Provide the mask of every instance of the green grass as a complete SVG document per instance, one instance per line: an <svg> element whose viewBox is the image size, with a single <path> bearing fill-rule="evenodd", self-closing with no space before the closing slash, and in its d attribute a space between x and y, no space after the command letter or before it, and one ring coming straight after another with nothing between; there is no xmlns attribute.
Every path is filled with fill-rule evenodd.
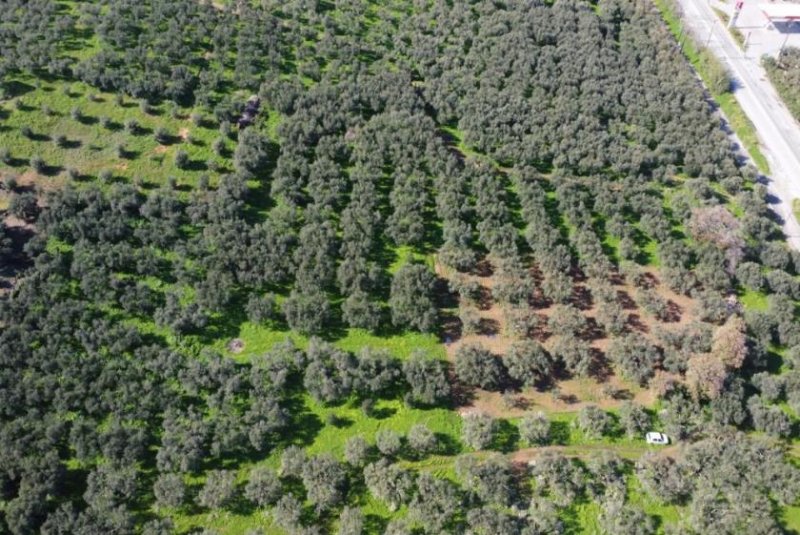
<svg viewBox="0 0 800 535"><path fill-rule="evenodd" d="M338 407L328 407L315 402L311 398L307 398L307 408L322 422L326 422L329 416L334 415L344 423L336 425L326 425L315 435L314 440L306 449L311 454L330 453L342 459L346 440L352 436L362 435L369 442L374 443L374 434L381 430L389 429L405 435L413 425L420 423L427 425L434 432L448 437L453 441L458 442L461 428L461 418L455 411L439 408L426 410L406 407L401 400L381 400L376 403L373 410L374 417L366 416L356 402Z"/></svg>
<svg viewBox="0 0 800 535"><path fill-rule="evenodd" d="M657 268L660 267L660 260L658 254L658 243L654 240L650 239L642 248L642 252L647 256L647 265Z"/></svg>
<svg viewBox="0 0 800 535"><path fill-rule="evenodd" d="M760 148L757 134L752 123L747 117L733 95L728 92L722 93L711 90L710 74L703 57L707 52L686 33L673 5L671 0L653 0L673 35L681 41L683 53L709 88L711 95L720 107L731 127L736 133L758 169L765 174L769 174L769 165Z"/></svg>
<svg viewBox="0 0 800 535"><path fill-rule="evenodd" d="M41 180L66 180L66 169L78 170L83 180L96 178L102 170L112 171L115 180L129 180L139 177L151 184L163 183L167 177L173 177L180 186L195 186L200 175L205 173L212 177L232 170L229 152L225 157L216 156L211 146L220 135L216 122L208 113L204 114L205 121L198 127L189 120L194 109L178 107L176 115L171 114L172 104L164 103L153 107L153 114L142 113L138 102L126 96L122 106L116 103L114 94L98 92L83 83L41 82L37 88L33 80L20 79L27 91L2 105L8 115L3 128L1 146L9 150L14 161L12 168L0 164L0 169L20 175L32 171L28 162L32 156L42 157L48 167ZM274 135L281 118L277 113L265 109L267 133ZM190 162L189 168L181 169L175 165L175 155L179 150L187 152ZM169 142L163 145L156 141L154 133L157 128L164 128L170 136ZM137 120L141 130L135 134L128 133L123 126L128 119ZM66 136L66 146L58 147L53 140L58 135ZM20 130L27 126L33 131L33 139L25 137ZM82 117L79 121L70 115L73 108L80 109ZM235 141L228 139L226 145L231 152L235 146ZM100 118L107 118L110 122L107 128L100 124ZM123 147L124 153L118 155L117 146ZM49 110L49 116L42 111L45 105ZM209 169L209 163L217 168Z"/></svg>
<svg viewBox="0 0 800 535"><path fill-rule="evenodd" d="M145 115L131 98L123 108L114 103L114 95L99 93L80 83L68 84L72 92L66 95L63 82L45 82L39 87L32 87L21 97L25 105L17 110L12 102L3 104L9 115L0 145L7 147L20 162L12 171L19 174L28 171L28 158L38 154L52 167L76 169L91 178L103 170L110 169L120 181L140 176L158 185L171 176L190 189L204 171L201 164L188 171L174 166L174 154L184 149L193 161L204 165L208 160L230 168L230 159L215 156L210 145L220 135L216 127L195 127L188 118L192 109L179 109L180 117L171 117L167 105L158 106L156 115ZM441 478L456 479L454 467L455 456L460 450L461 417L454 411L446 408L424 409L406 407L400 400L378 400L370 417L363 412L357 400L333 407L322 405L305 395L300 398L306 429L289 430L311 455L330 453L341 459L347 438L361 434L371 443L379 430L391 429L404 434L416 423L424 423L453 446L448 452L419 460L401 460L409 467L430 472ZM550 412L557 434L555 442L563 454L584 460L601 451L612 451L633 462L646 452L660 449L623 436L590 438L573 425L577 412ZM338 347L355 353L365 346L385 349L402 360L418 349L432 358L445 359L445 348L436 335L413 333L377 335L358 329L346 329L334 342ZM308 344L308 337L244 321L231 332L212 339L210 346L242 362L268 351L276 344L289 338L302 348ZM240 534L259 527L267 534L282 533L262 511L208 513L200 510L181 510L172 515L180 534L204 526L226 534ZM760 170L768 172L767 163L760 151L754 129L730 93L713 95ZM679 521L683 509L664 505L647 497L633 477L628 477L628 500L660 520L661 526ZM189 128L194 144L178 140L161 148L150 132L134 136L119 128L103 129L98 120L102 115L121 127L126 119L134 118L149 132L163 126L175 137L182 128ZM578 533L598 533L599 504L585 502L570 508L576 519ZM464 133L453 127L442 127L452 138L453 146L466 156L487 162L497 169L503 169L499 163L465 144ZM407 247L394 248L395 259L387 268L391 274L407 261L416 260L432 265L432 256ZM387 519L393 516L382 503L364 493L352 498L370 518ZM280 449L236 465L240 482L254 465L279 466ZM80 146L61 149L48 140L35 141L21 136L20 127L28 125L41 136L63 135ZM759 310L766 308L766 295L746 290L740 297L745 308ZM272 141L278 142L281 116L268 110L263 128ZM702 51L689 41L683 50L703 77ZM650 239L641 247L648 264L658 268L657 243ZM136 324L144 332L171 337L168 331L149 321L124 319ZM800 506L783 509L786 526L800 530ZM655 0L674 34L679 23L666 0ZM233 356L226 347L232 335L244 340L244 351ZM74 58L87 58L97 50L96 40L75 51ZM511 451L525 447L511 432L503 451ZM70 110L77 105L89 120L80 122L70 118ZM619 246L617 239L607 235L604 243L616 253ZM119 158L114 147L122 143L132 157ZM204 482L201 476L192 480L192 493ZM44 103L55 113L48 117L40 111ZM163 290L166 284L156 279L146 281ZM57 168L47 180L63 180ZM559 221L570 235L575 229L563 220ZM89 92L99 96L97 101L88 100ZM794 203L795 213L800 213L800 205ZM68 2L73 8L80 3Z"/></svg>
<svg viewBox="0 0 800 535"><path fill-rule="evenodd" d="M640 487L635 477L629 475L626 479L628 488L627 497L628 503L641 509L656 520L657 528L657 533L661 534L665 533L665 526L677 523L685 513L683 507L663 504L647 495ZM588 500L567 509L563 513L565 519L569 525L576 525L576 530L571 532L568 528L568 533L577 533L585 535L600 535L604 533L600 526L599 517L602 512L602 506L597 502Z"/></svg>
<svg viewBox="0 0 800 535"><path fill-rule="evenodd" d="M739 300L746 309L750 310L765 311L768 307L768 302L767 295L762 292L753 291L748 289L743 291L743 293L739 296Z"/></svg>
<svg viewBox="0 0 800 535"><path fill-rule="evenodd" d="M794 505L792 506L788 506L782 507L780 516L781 522L787 533L794 534L800 533L800 506Z"/></svg>
<svg viewBox="0 0 800 535"><path fill-rule="evenodd" d="M631 504L641 507L646 513L656 518L660 528L658 532L663 533L665 524L677 524L685 513L684 508L673 505L665 504L656 499L649 496L641 487L636 477L627 477L628 489L628 499Z"/></svg>
<svg viewBox="0 0 800 535"><path fill-rule="evenodd" d="M470 148L464 141L464 133L459 130L458 128L449 126L442 126L441 129L453 139L455 148L465 156L479 159L486 158L484 155Z"/></svg>
<svg viewBox="0 0 800 535"><path fill-rule="evenodd" d="M449 444L459 449L461 418L456 412L444 408L422 409L406 407L400 400L379 400L374 407L373 416L366 416L356 401L332 407L315 402L310 396L305 395L301 398L305 411L303 420L308 431L315 431L310 442L301 443L310 455L329 453L342 460L346 440L352 436L361 435L369 442L374 444L374 436L379 430L390 429L405 435L414 424L423 423ZM240 534L255 527L264 529L266 533L282 533L262 511L256 511L252 514L212 513L201 511L180 510L173 515L178 531L184 533L199 527L211 527L226 535ZM438 477L454 478L453 461L453 451L449 451L447 456L434 455L420 461L400 461L414 468L429 471ZM388 520L392 515L384 504L372 498L366 493L355 498L365 514ZM260 461L241 464L238 469L239 480L243 482L252 466L263 464L274 468L279 468L281 451L274 451ZM332 414L338 419L336 424L327 423ZM202 477L193 482L199 488L202 484Z"/></svg>
<svg viewBox="0 0 800 535"><path fill-rule="evenodd" d="M347 329L342 337L336 340L334 344L344 350L356 353L363 347L372 347L386 350L396 358L405 359L417 351L436 359L445 359L445 348L436 335L423 333L410 332L380 336L361 329ZM276 330L269 327L245 322L240 325L238 334L234 337L241 339L244 343L244 348L239 354L228 353L227 344L230 338L220 338L214 344L214 348L242 362L248 361L252 357L265 353L277 344L289 339L302 348L306 348L309 338L287 330Z"/></svg>
<svg viewBox="0 0 800 535"><path fill-rule="evenodd" d="M454 468L456 456L465 451L460 443L461 418L456 412L445 408L421 409L408 407L399 400L378 400L370 417L362 411L358 399L335 406L320 404L304 393L300 398L303 408L300 412L305 432L297 436L310 437L308 441L299 441L310 455L329 453L342 460L346 441L353 436L362 436L372 444L377 431L389 429L405 435L414 424L423 423L436 433L446 450L419 460L403 458L399 462L410 469L426 471L437 477L458 481ZM550 418L560 430L556 440L563 440L562 454L587 460L599 451L612 451L633 462L647 451L658 451L658 447L646 445L643 440L633 440L623 437L588 438L573 425L577 412L551 412ZM209 513L202 510L180 510L173 514L179 532L184 533L198 527L212 527L222 534L241 534L247 529L258 527L268 533L284 533L271 524L269 517L259 510L248 515L231 513ZM682 511L678 507L665 505L647 496L639 487L634 477L628 477L628 500L658 519L660 525L677 522ZM599 504L584 502L563 511L564 516L570 516L579 533L599 533L598 519ZM399 514L389 512L384 504L371 498L368 493L353 498L361 507L365 514L382 523ZM280 465L281 451L275 450L262 459L239 464L238 475L240 482L245 481L247 473L255 465L265 465L277 469ZM203 484L203 477L197 477L190 482L196 491ZM518 441L510 445L513 451L523 446ZM478 452L474 455L483 456L486 452Z"/></svg>
<svg viewBox="0 0 800 535"><path fill-rule="evenodd" d="M800 199L793 199L792 202L792 211L795 218L799 221L800 221Z"/></svg>

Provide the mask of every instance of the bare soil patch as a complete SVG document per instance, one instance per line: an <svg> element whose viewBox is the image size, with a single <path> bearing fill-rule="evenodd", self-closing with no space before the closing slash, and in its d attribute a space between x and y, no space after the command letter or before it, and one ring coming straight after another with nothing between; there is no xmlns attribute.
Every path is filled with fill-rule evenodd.
<svg viewBox="0 0 800 535"><path fill-rule="evenodd" d="M234 354L238 354L242 352L245 348L245 344L243 340L239 338L234 338L227 344L227 348L230 352Z"/></svg>
<svg viewBox="0 0 800 535"><path fill-rule="evenodd" d="M519 416L531 410L542 410L548 412L575 411L589 404L605 409L615 409L628 399L645 406L652 406L657 397L655 388L643 388L627 381L615 373L605 355L611 340L596 321L599 306L592 297L585 275L578 270L571 271L574 285L572 303L586 318L588 327L581 337L589 343L594 356L594 362L588 378L557 378L548 390L525 389L511 393L488 392L478 389L459 389L461 410L475 410L496 416L511 417ZM490 295L498 280L496 271L489 260L483 259L471 274L456 273L437 263L434 270L441 277L447 279L458 277L480 285L480 298L474 308L480 319L480 327L476 333L463 334L460 321L456 316L449 317L445 339L446 351L449 361L454 362L456 353L463 344L478 344L502 358L517 338L509 331L504 310ZM657 344L656 329L685 325L695 319L693 301L688 297L677 294L661 283L656 271L648 267L638 278L668 303L669 313L663 322L639 308L634 298L637 293L636 285L617 272L610 279L616 290L618 301L629 315L627 331L638 332ZM555 306L540 294L541 277L534 265L529 271L538 285L529 302L531 311L539 317L539 326L528 335L550 350L554 341L545 323Z"/></svg>

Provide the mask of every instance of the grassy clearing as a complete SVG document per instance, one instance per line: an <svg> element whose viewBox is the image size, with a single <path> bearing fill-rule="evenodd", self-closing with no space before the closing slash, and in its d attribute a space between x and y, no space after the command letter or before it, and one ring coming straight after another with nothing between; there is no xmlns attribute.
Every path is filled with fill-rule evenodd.
<svg viewBox="0 0 800 535"><path fill-rule="evenodd" d="M681 45L681 50L708 88L713 99L718 103L721 110L731 127L736 133L758 169L765 174L770 174L769 165L759 146L758 136L753 125L731 93L713 90L712 77L708 59L709 52L684 31L683 24L670 0L653 0L670 30Z"/></svg>
<svg viewBox="0 0 800 535"><path fill-rule="evenodd" d="M305 447L309 455L329 453L342 460L345 444L348 438L360 435L373 444L377 431L389 429L405 435L414 424L423 423L436 433L442 445L442 455L434 455L419 461L400 461L412 467L431 472L438 477L455 478L453 466L454 455L462 450L459 441L461 422L459 414L447 409L420 409L406 407L400 400L382 400L376 403L369 417L361 410L357 401L333 407L321 405L305 394L301 398L302 429L296 429L297 443ZM261 511L252 508L231 513L210 513L199 510L182 510L175 513L176 526L181 534L200 527L210 527L224 534L240 534L257 526L270 535L284 532L271 524L270 518ZM394 515L380 502L371 498L368 493L358 496L357 501L362 508L370 524L377 528ZM253 466L262 465L279 468L281 451L274 451L263 460L240 465L238 472L240 481L244 481L248 472ZM192 485L200 488L203 479L199 478ZM370 529L369 533L381 533L378 529Z"/></svg>
<svg viewBox="0 0 800 535"><path fill-rule="evenodd" d="M145 113L138 102L126 97L120 105L113 94L97 92L82 83L36 82L29 80L19 84L22 93L3 105L7 117L2 126L0 146L10 151L11 166L0 165L5 171L21 175L31 173L44 181L66 176L67 169L77 171L80 180L90 179L111 171L114 181L143 180L145 184L156 185L171 177L179 186L195 186L203 173L212 176L233 170L229 158L235 145L233 139L225 139L228 152L222 156L216 155L211 146L221 135L214 120L207 116L198 126L191 121L193 109L173 107L169 102L153 106ZM31 157L40 157L47 166L37 174L30 166ZM180 150L188 154L188 163L182 167L176 165L175 156ZM276 113L274 118L265 111L270 118L269 129L275 129L280 120ZM124 128L128 121L136 121L139 126L135 133ZM166 132L165 140L157 141L155 134L160 128Z"/></svg>
<svg viewBox="0 0 800 535"><path fill-rule="evenodd" d="M302 445L310 455L329 453L342 460L346 439L360 435L373 444L376 432L389 429L405 435L414 424L423 423L436 433L441 445L440 453L418 460L403 458L399 463L415 470L428 471L436 477L459 481L454 470L456 455L469 451L460 444L461 418L455 411L441 408L429 409L408 408L400 400L379 400L370 415L364 414L357 399L338 406L327 406L316 402L307 395L301 395L301 428L295 430L296 443ZM553 438L559 453L586 461L600 451L612 451L633 462L647 451L658 451L658 447L646 445L643 440L632 440L622 437L589 438L573 425L577 412L554 412L549 414L553 427ZM198 509L176 511L174 516L178 530L182 533L201 527L211 527L224 534L239 534L257 526L269 534L280 534L284 532L273 525L268 515L261 511L254 509L214 514ZM628 500L656 518L662 533L664 524L676 522L680 518L681 508L664 505L648 497L639 486L631 475L628 479ZM601 511L599 504L586 501L561 511L570 533L599 534L598 516ZM386 522L399 514L390 512L384 504L372 498L367 493L355 499L367 516L369 533L381 533ZM249 470L255 465L265 465L277 469L280 465L280 451L274 451L265 458L255 462L243 463L238 470L239 480L243 483ZM517 420L511 420L511 430L504 434L513 440L505 445L509 453L524 446L515 433ZM192 488L198 490L203 482L201 477L191 482ZM478 452L474 455L483 456L486 452Z"/></svg>
<svg viewBox="0 0 800 535"><path fill-rule="evenodd" d="M384 349L397 358L404 359L409 357L412 353L419 351L432 358L445 359L444 347L436 335L413 332L398 334L378 335L359 329L347 329L340 338L335 341L335 345L347 351L357 352L365 346ZM269 351L275 345L289 339L301 348L305 348L308 343L308 338L288 330L278 330L265 326L245 322L240 327L237 337L244 342L244 349L239 354L229 354L226 346L229 339L219 339L214 344L214 348L221 352L225 352L240 361L245 362L251 358Z"/></svg>
<svg viewBox="0 0 800 535"><path fill-rule="evenodd" d="M748 310L765 311L768 307L768 302L767 295L762 292L758 292L747 289L739 296L739 300L744 307Z"/></svg>
<svg viewBox="0 0 800 535"><path fill-rule="evenodd" d="M427 410L406 407L401 400L382 400L376 403L370 417L366 416L356 402L344 406L328 407L317 403L307 397L306 404L312 414L316 416L320 422L329 422L335 419L335 423L327 425L316 434L312 443L307 446L307 451L313 455L327 452L343 459L344 445L349 437L361 435L374 444L374 436L378 431L389 429L405 435L412 426L419 423L427 425L446 444L451 446L444 451L449 454L458 453L462 448L458 445L461 427L461 418L455 411L440 408Z"/></svg>
<svg viewBox="0 0 800 535"><path fill-rule="evenodd" d="M641 488L636 478L631 475L626 477L627 487L627 497L628 503L641 508L644 512L655 520L658 534L664 534L666 526L678 523L685 513L685 508L671 505L666 505L649 497ZM567 533L578 533L584 535L599 535L604 533L599 522L599 518L602 513L602 507L598 502L587 500L565 510L562 516L567 526Z"/></svg>

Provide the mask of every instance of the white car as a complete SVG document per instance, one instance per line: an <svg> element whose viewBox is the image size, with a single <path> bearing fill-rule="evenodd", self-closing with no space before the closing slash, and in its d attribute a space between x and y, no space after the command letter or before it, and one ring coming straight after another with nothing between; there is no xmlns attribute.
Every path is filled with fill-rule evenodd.
<svg viewBox="0 0 800 535"><path fill-rule="evenodd" d="M665 445L669 444L669 437L665 434L658 432L647 432L645 437L647 444L661 445Z"/></svg>

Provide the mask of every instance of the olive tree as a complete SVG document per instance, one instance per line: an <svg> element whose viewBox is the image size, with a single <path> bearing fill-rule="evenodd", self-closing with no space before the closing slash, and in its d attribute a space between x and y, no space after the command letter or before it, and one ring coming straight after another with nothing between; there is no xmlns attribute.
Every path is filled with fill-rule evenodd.
<svg viewBox="0 0 800 535"><path fill-rule="evenodd" d="M244 491L245 497L259 507L264 507L276 503L282 494L282 485L276 473L272 470L266 467L255 467L250 471Z"/></svg>
<svg viewBox="0 0 800 535"><path fill-rule="evenodd" d="M435 328L437 320L437 311L433 297L435 282L435 277L427 267L421 264L408 263L402 266L395 274L391 283L389 302L393 324L398 327L415 329L424 332L430 332Z"/></svg>
<svg viewBox="0 0 800 535"><path fill-rule="evenodd" d="M455 372L459 380L465 384L489 390L498 390L504 383L505 371L500 360L490 352L479 345L470 344L460 346L456 352Z"/></svg>
<svg viewBox="0 0 800 535"><path fill-rule="evenodd" d="M580 409L575 423L580 430L589 437L594 438L598 438L606 435L612 430L613 424L613 419L609 414L593 405L588 405Z"/></svg>
<svg viewBox="0 0 800 535"><path fill-rule="evenodd" d="M226 507L234 500L237 491L236 484L236 474L228 470L215 470L208 473L206 480L198 496L198 500L199 504L213 510L222 509Z"/></svg>
<svg viewBox="0 0 800 535"><path fill-rule="evenodd" d="M552 359L545 349L537 342L533 340L522 340L512 344L503 360L507 368L510 377L525 386L532 387L537 383L550 378L553 368Z"/></svg>
<svg viewBox="0 0 800 535"><path fill-rule="evenodd" d="M462 438L467 445L476 450L481 450L486 448L493 442L497 427L495 419L488 415L481 413L466 414L462 419Z"/></svg>
<svg viewBox="0 0 800 535"><path fill-rule="evenodd" d="M543 445L548 443L550 439L551 424L546 415L542 411L537 413L525 415L520 421L519 426L519 432L522 439L526 441L529 445Z"/></svg>

